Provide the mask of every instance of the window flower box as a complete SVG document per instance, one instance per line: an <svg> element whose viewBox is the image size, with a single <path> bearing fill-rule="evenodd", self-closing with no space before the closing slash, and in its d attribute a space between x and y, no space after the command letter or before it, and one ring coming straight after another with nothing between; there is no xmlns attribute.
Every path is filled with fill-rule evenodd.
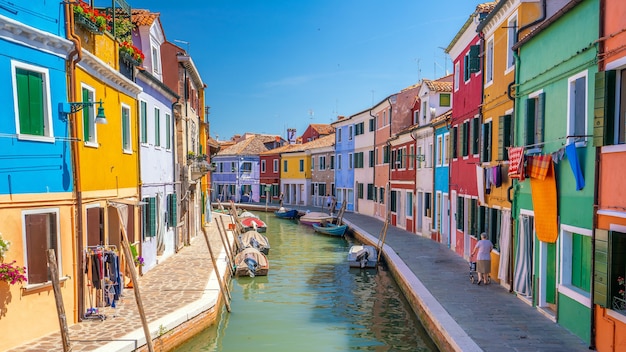
<svg viewBox="0 0 626 352"><path fill-rule="evenodd" d="M120 57L122 60L135 66L141 65L145 57L145 56L141 50L134 46L130 42L125 41L120 44L119 51Z"/></svg>
<svg viewBox="0 0 626 352"><path fill-rule="evenodd" d="M75 21L77 23L86 30L94 34L99 35L105 31L110 29L109 23L111 20L110 16L106 15L105 13L91 7L86 2L79 0L78 4L72 5Z"/></svg>

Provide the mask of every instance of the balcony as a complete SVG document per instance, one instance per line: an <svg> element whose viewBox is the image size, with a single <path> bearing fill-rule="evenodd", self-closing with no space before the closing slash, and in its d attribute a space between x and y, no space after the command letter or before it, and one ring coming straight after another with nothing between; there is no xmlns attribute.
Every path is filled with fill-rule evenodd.
<svg viewBox="0 0 626 352"><path fill-rule="evenodd" d="M188 159L188 163L192 180L197 180L203 177L210 172L214 170L214 166L210 165L206 160L198 161L192 161L190 164Z"/></svg>

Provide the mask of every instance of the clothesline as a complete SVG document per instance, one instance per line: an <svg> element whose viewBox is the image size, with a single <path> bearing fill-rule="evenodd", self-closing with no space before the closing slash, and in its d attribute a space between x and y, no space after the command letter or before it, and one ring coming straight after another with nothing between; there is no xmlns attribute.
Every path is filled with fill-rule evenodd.
<svg viewBox="0 0 626 352"><path fill-rule="evenodd" d="M511 148L520 147L527 149L533 147L541 146L546 144L555 142L566 139L573 138L586 138L593 137L593 135L570 135L568 136L560 137L553 140L547 141L531 144L519 146L512 146L506 147L507 149Z"/></svg>

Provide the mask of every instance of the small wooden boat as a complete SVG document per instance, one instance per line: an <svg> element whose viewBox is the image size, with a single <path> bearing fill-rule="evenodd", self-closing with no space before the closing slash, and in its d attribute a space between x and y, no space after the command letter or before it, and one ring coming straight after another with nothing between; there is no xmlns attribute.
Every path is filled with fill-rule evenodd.
<svg viewBox="0 0 626 352"><path fill-rule="evenodd" d="M299 214L298 210L294 209L289 209L289 210L282 207L280 209L274 212L275 216L279 218L286 219L296 219L299 215Z"/></svg>
<svg viewBox="0 0 626 352"><path fill-rule="evenodd" d="M240 218L240 221L243 227L243 231L245 232L246 231L255 230L262 233L266 232L267 228L267 224L257 217L243 217L245 218Z"/></svg>
<svg viewBox="0 0 626 352"><path fill-rule="evenodd" d="M266 256L261 252L255 248L250 247L245 249L237 254L235 258L235 276L248 276L252 277L259 276L264 276L268 274L269 268L269 262Z"/></svg>
<svg viewBox="0 0 626 352"><path fill-rule="evenodd" d="M253 230L245 232L238 236L239 242L239 248L243 249L251 247L257 249L267 256L269 254L270 246L268 238L257 231Z"/></svg>
<svg viewBox="0 0 626 352"><path fill-rule="evenodd" d="M347 225L338 225L330 223L326 221L322 221L321 223L317 223L311 224L316 232L333 236L343 236L347 229Z"/></svg>
<svg viewBox="0 0 626 352"><path fill-rule="evenodd" d="M239 216L240 217L254 217L258 218L258 216L251 212L247 211L243 211Z"/></svg>
<svg viewBox="0 0 626 352"><path fill-rule="evenodd" d="M312 226L313 224L317 224L322 222L323 221L331 222L334 220L334 216L331 215L327 213L319 212L308 212L299 218L300 222L300 223L305 225Z"/></svg>
<svg viewBox="0 0 626 352"><path fill-rule="evenodd" d="M377 262L378 258L378 254L376 248L370 245L354 245L350 247L348 254L348 261L350 267L359 268L372 268L376 267Z"/></svg>

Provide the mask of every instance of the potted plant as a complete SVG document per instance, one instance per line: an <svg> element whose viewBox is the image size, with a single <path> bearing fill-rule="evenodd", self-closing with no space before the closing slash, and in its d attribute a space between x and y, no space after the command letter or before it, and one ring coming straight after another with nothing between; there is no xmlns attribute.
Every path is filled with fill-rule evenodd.
<svg viewBox="0 0 626 352"><path fill-rule="evenodd" d="M72 7L76 22L80 24L89 31L95 34L102 34L106 30L110 30L110 26L107 24L111 21L111 17L103 12L91 7L85 2L83 0L79 0L77 4L73 4Z"/></svg>
<svg viewBox="0 0 626 352"><path fill-rule="evenodd" d="M27 280L25 273L26 267L16 265L16 261L12 261L11 263L3 263L4 257L8 251L10 247L10 242L2 238L2 234L0 232L0 280L8 283L12 285L19 283L26 282Z"/></svg>
<svg viewBox="0 0 626 352"><path fill-rule="evenodd" d="M130 43L131 42L124 41L120 43L119 50L120 56L125 60L136 66L141 65L145 57L145 56L141 50Z"/></svg>

